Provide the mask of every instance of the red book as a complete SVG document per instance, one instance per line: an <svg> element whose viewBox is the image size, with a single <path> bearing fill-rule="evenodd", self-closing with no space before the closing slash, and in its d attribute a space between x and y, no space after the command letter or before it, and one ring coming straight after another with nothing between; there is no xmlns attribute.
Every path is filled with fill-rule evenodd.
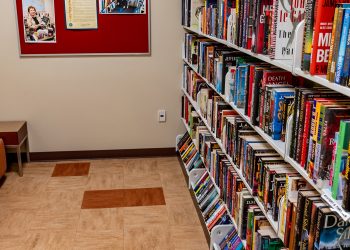
<svg viewBox="0 0 350 250"><path fill-rule="evenodd" d="M231 13L230 12L228 9L228 1L230 0L223 0L224 11L223 16L223 26L222 39L226 40L227 34L227 13Z"/></svg>
<svg viewBox="0 0 350 250"><path fill-rule="evenodd" d="M248 101L247 116L250 117L251 113L252 96L253 87L255 75L255 65L253 64L251 65L250 66L249 78L248 95Z"/></svg>
<svg viewBox="0 0 350 250"><path fill-rule="evenodd" d="M312 109L313 101L309 101L306 103L305 112L305 120L303 133L302 138L302 145L301 150L300 165L304 168L305 168L307 159L309 135L310 132L311 118Z"/></svg>
<svg viewBox="0 0 350 250"><path fill-rule="evenodd" d="M263 75L263 77L259 91L259 101L260 105L259 110L259 126L262 127L262 122L264 113L264 109L263 109L265 101L265 93L266 85L280 85L291 84L292 82L292 74L289 72L281 70L264 70Z"/></svg>
<svg viewBox="0 0 350 250"><path fill-rule="evenodd" d="M332 1L326 0L318 0L318 4L316 8L315 7L316 16L315 20L312 46L311 57L310 70L310 74L315 75L326 75L327 71L331 39L333 23L336 4L339 3L346 2L343 0L336 0Z"/></svg>
<svg viewBox="0 0 350 250"><path fill-rule="evenodd" d="M256 38L257 44L256 53L263 53L264 41L265 34L264 30L265 22L265 11L268 10L272 10L272 6L273 2L272 0L261 0L257 8L257 16L258 22Z"/></svg>

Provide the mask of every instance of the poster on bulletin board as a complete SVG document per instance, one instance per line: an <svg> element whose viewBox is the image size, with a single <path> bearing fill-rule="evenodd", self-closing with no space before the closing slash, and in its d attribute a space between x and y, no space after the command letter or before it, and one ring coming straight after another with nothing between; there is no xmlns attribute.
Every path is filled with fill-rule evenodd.
<svg viewBox="0 0 350 250"><path fill-rule="evenodd" d="M15 0L16 5L20 50L20 56L38 56L103 55L150 55L151 51L150 36L150 0Z"/></svg>

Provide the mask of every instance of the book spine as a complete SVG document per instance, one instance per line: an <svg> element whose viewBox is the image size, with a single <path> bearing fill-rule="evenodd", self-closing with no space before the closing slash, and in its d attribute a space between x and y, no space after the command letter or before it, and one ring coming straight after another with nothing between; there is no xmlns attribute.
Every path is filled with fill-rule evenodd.
<svg viewBox="0 0 350 250"><path fill-rule="evenodd" d="M348 32L348 35L346 45L346 50L345 54L344 63L342 74L340 82L340 85L345 86L347 85L347 83L350 73L350 32Z"/></svg>
<svg viewBox="0 0 350 250"><path fill-rule="evenodd" d="M346 9L344 15L342 29L339 47L339 53L336 66L335 79L335 83L340 84L341 82L341 78L343 74L344 59L345 57L346 47L349 30L350 22L350 9Z"/></svg>
<svg viewBox="0 0 350 250"><path fill-rule="evenodd" d="M295 225L294 237L295 245L292 249L300 249L300 239L302 227L302 223L305 201L305 197L303 197L299 192L298 196L297 209Z"/></svg>
<svg viewBox="0 0 350 250"><path fill-rule="evenodd" d="M339 186L342 187L347 177L346 172L347 171L346 167L344 168L345 163L344 158L343 160L344 154L343 150L345 149L346 151L348 144L349 146L349 130L348 132L349 127L347 123L345 122L340 122L340 126L338 136L336 153L336 157L333 181L332 190L332 197L335 199L339 199L338 196L339 190ZM340 176L344 171L346 173L342 176L345 176L345 178L340 178ZM341 189L341 193L344 190L346 189ZM343 197L345 196L344 194Z"/></svg>
<svg viewBox="0 0 350 250"><path fill-rule="evenodd" d="M306 199L305 202L303 218L302 225L302 235L300 245L300 249L303 250L307 250L308 248L308 235L310 223L309 213L310 211L310 207L312 206L312 202L308 199Z"/></svg>
<svg viewBox="0 0 350 250"><path fill-rule="evenodd" d="M244 0L243 14L243 18L242 23L243 21L242 30L242 38L241 47L246 48L247 30L247 17L248 19L247 14L249 6L248 8L248 6L249 0Z"/></svg>
<svg viewBox="0 0 350 250"><path fill-rule="evenodd" d="M239 47L239 38L240 22L240 13L241 11L240 2L244 0L236 0L236 20L235 24L236 22L235 37L234 44L238 45Z"/></svg>
<svg viewBox="0 0 350 250"><path fill-rule="evenodd" d="M321 168L320 167L321 152L322 142L323 137L322 133L325 123L324 124L325 116L325 110L323 105L320 109L319 113L319 117L317 127L315 139L315 157L314 162L313 179L316 184L319 177Z"/></svg>
<svg viewBox="0 0 350 250"><path fill-rule="evenodd" d="M275 95L274 93L274 99L273 116L272 123L272 131L271 129L272 135L272 139L276 140L280 140L281 139L282 125L282 120L283 104L283 100L284 100L283 96L279 96L277 92Z"/></svg>
<svg viewBox="0 0 350 250"><path fill-rule="evenodd" d="M296 138L296 145L295 160L298 162L300 162L301 152L301 145L302 135L303 137L302 131L304 126L305 118L305 103L307 96L308 95L305 95L301 94L300 104L298 108L299 112L297 125Z"/></svg>
<svg viewBox="0 0 350 250"><path fill-rule="evenodd" d="M298 115L299 111L298 106L301 93L300 89L296 88L295 98L294 107L293 117L292 124L292 132L290 149L289 156L294 159L296 150L295 151L296 140L295 142L296 137L297 129L296 130L298 123L297 124Z"/></svg>
<svg viewBox="0 0 350 250"><path fill-rule="evenodd" d="M244 10L245 0L240 0L240 4L239 19L239 24L240 22L239 29L239 35L238 46L242 47L243 35L243 26Z"/></svg>
<svg viewBox="0 0 350 250"><path fill-rule="evenodd" d="M307 2L305 8L305 14L306 12L305 19L304 33L303 48L302 67L302 71L303 70L308 72L310 68L311 57L312 43L313 34L314 16L314 9L316 0L307 0Z"/></svg>
<svg viewBox="0 0 350 250"><path fill-rule="evenodd" d="M312 52L310 67L310 74L315 75L327 75L328 60L329 48L330 50L331 37L334 13L336 1L329 2L329 4L327 0L319 0L317 7L317 12L313 37Z"/></svg>
<svg viewBox="0 0 350 250"><path fill-rule="evenodd" d="M246 48L250 50L251 50L252 46L252 42L253 26L254 26L253 21L254 3L255 0L249 0L248 11L248 19L247 24L248 22L247 31L247 41Z"/></svg>
<svg viewBox="0 0 350 250"><path fill-rule="evenodd" d="M269 127L269 120L271 109L270 111L271 94L271 90L265 90L264 108L264 110L262 122L262 126L261 128L265 131L263 132L268 133Z"/></svg>
<svg viewBox="0 0 350 250"><path fill-rule="evenodd" d="M253 66L248 65L246 73L246 79L245 88L244 105L244 114L247 115L248 111L249 102L249 98L251 89L250 90L251 80L251 67Z"/></svg>
<svg viewBox="0 0 350 250"><path fill-rule="evenodd" d="M345 171L345 182L344 193L343 198L342 207L348 211L350 210L350 142L349 142L347 154L347 157Z"/></svg>
<svg viewBox="0 0 350 250"><path fill-rule="evenodd" d="M272 58L276 57L275 56L276 42L277 28L278 24L279 8L279 0L274 0L273 4L272 19L272 29L270 35L269 52L269 56Z"/></svg>
<svg viewBox="0 0 350 250"><path fill-rule="evenodd" d="M329 75L327 79L332 82L336 81L335 80L335 75L337 59L338 59L339 47L340 40L341 30L343 19L344 10L343 8L339 8L337 13L336 22L336 27L334 41L332 56L332 58L333 59L329 60L330 64L330 68L329 73L326 74Z"/></svg>
<svg viewBox="0 0 350 250"><path fill-rule="evenodd" d="M309 139L311 120L312 102L313 101L309 101L306 103L305 112L305 121L304 128L302 134L301 151L300 162L299 162L302 167L304 168L306 167L307 153L308 146L309 142L308 137Z"/></svg>
<svg viewBox="0 0 350 250"><path fill-rule="evenodd" d="M252 94L254 81L255 75L255 65L251 65L249 69L249 85L247 89L248 89L248 94L246 98L246 105L245 116L246 114L249 118L251 114L252 101L252 97L253 93Z"/></svg>
<svg viewBox="0 0 350 250"><path fill-rule="evenodd" d="M331 43L330 47L328 63L327 70L326 80L330 80L330 74L332 62L334 50L335 40L337 26L337 22L338 18L339 7L338 6L335 10L334 18L333 23L331 39Z"/></svg>

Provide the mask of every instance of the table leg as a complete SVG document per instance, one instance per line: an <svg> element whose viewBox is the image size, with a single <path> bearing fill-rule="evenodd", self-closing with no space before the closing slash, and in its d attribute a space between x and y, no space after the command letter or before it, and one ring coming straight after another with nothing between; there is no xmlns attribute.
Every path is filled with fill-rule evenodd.
<svg viewBox="0 0 350 250"><path fill-rule="evenodd" d="M29 140L27 136L26 143L26 151L27 161L29 164L30 160L30 155L29 144Z"/></svg>
<svg viewBox="0 0 350 250"><path fill-rule="evenodd" d="M19 176L23 176L23 169L21 155L21 148L19 145L16 150L17 152L18 168L18 170Z"/></svg>

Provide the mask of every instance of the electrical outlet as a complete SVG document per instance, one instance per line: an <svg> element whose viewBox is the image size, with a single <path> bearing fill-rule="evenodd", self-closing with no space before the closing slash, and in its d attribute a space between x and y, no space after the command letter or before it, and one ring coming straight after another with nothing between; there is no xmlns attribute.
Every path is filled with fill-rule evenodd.
<svg viewBox="0 0 350 250"><path fill-rule="evenodd" d="M164 110L158 110L158 121L161 122L166 122L166 111Z"/></svg>

